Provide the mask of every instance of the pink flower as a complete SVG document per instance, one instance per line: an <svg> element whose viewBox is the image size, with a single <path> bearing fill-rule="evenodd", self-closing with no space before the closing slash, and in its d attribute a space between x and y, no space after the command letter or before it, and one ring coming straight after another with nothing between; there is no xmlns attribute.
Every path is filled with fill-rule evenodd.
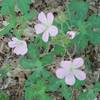
<svg viewBox="0 0 100 100"><path fill-rule="evenodd" d="M57 78L61 79L65 79L65 83L69 85L74 85L75 83L75 78L77 78L79 80L85 80L86 79L86 75L85 72L80 70L79 68L84 65L84 60L83 59L79 57L80 58L76 58L72 61L62 61L60 65L61 67L62 68L58 68L56 71L56 74Z"/></svg>
<svg viewBox="0 0 100 100"><path fill-rule="evenodd" d="M49 36L54 37L58 34L58 28L56 26L52 25L53 23L54 17L52 13L51 12L47 14L47 17L44 12L41 12L38 17L38 19L40 22L40 23L35 25L35 30L37 34L39 34L43 33L42 38L44 42L48 42L49 38Z"/></svg>
<svg viewBox="0 0 100 100"><path fill-rule="evenodd" d="M9 47L14 49L13 52L18 55L25 55L27 52L28 51L26 41L20 40L14 37L13 36L12 41L11 40L8 44Z"/></svg>
<svg viewBox="0 0 100 100"><path fill-rule="evenodd" d="M67 35L69 39L74 39L75 35L76 37L76 32L74 31L69 31L68 30Z"/></svg>

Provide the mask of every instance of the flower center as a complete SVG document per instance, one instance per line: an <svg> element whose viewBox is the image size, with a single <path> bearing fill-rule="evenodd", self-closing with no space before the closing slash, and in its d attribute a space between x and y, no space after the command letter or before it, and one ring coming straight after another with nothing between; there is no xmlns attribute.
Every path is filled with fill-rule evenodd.
<svg viewBox="0 0 100 100"><path fill-rule="evenodd" d="M75 69L72 65L69 69L70 72L73 72Z"/></svg>
<svg viewBox="0 0 100 100"><path fill-rule="evenodd" d="M49 24L45 24L47 30L49 27L51 26Z"/></svg>
<svg viewBox="0 0 100 100"><path fill-rule="evenodd" d="M17 48L18 47L22 47L23 46L23 42L18 41L18 43L16 43Z"/></svg>
<svg viewBox="0 0 100 100"><path fill-rule="evenodd" d="M48 30L50 26L49 24L44 24L45 26L45 31L49 31Z"/></svg>

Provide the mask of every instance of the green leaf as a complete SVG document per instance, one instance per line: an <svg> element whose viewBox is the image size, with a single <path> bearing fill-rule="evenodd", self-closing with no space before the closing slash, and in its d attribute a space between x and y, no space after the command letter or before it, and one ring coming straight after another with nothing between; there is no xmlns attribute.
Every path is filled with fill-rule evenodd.
<svg viewBox="0 0 100 100"><path fill-rule="evenodd" d="M8 12L8 0L3 0L2 2L2 6L1 13L2 15L6 15Z"/></svg>
<svg viewBox="0 0 100 100"><path fill-rule="evenodd" d="M100 28L100 16L97 16L96 14L92 14L94 15L90 16L87 22L87 23L89 26L89 28L98 28L96 27Z"/></svg>
<svg viewBox="0 0 100 100"><path fill-rule="evenodd" d="M59 45L55 45L53 53L56 55L64 56L63 55L65 54L65 50L64 47L63 47Z"/></svg>
<svg viewBox="0 0 100 100"><path fill-rule="evenodd" d="M15 3L14 0L10 0L10 3L9 0L3 0L2 3L1 14L5 16L6 15L9 13L12 15L16 14L14 12L14 6L15 8L14 3Z"/></svg>
<svg viewBox="0 0 100 100"><path fill-rule="evenodd" d="M46 43L42 40L40 35L35 39L34 43L38 45L37 46L39 49L40 47L44 49L48 47L48 43Z"/></svg>
<svg viewBox="0 0 100 100"><path fill-rule="evenodd" d="M28 53L31 58L35 60L39 58L40 54L39 50L34 44L30 43L28 47Z"/></svg>
<svg viewBox="0 0 100 100"><path fill-rule="evenodd" d="M90 16L87 23L88 24L88 28L89 38L90 36L89 41L95 45L99 45L100 43L100 16L93 15L91 16Z"/></svg>
<svg viewBox="0 0 100 100"><path fill-rule="evenodd" d="M94 89L91 89L87 91L82 93L82 91L80 94L78 98L76 99L79 100L95 100L96 95L93 90Z"/></svg>
<svg viewBox="0 0 100 100"><path fill-rule="evenodd" d="M49 53L45 55L40 58L43 65L44 66L51 64L54 62L54 55L51 53Z"/></svg>
<svg viewBox="0 0 100 100"><path fill-rule="evenodd" d="M57 17L54 21L55 26L57 26L60 31L61 29L61 32L65 34L68 30L69 26L68 25L68 19L65 12L59 12L58 16Z"/></svg>
<svg viewBox="0 0 100 100"><path fill-rule="evenodd" d="M81 0L72 0L68 7L70 8L68 8L67 7L67 11L68 13L70 22L76 25L78 21L81 21L79 20L83 21L84 21L84 20L86 17L88 10L89 7L87 3ZM68 12L68 9L70 9L69 10Z"/></svg>
<svg viewBox="0 0 100 100"><path fill-rule="evenodd" d="M97 93L100 92L100 82L97 82L96 84L85 92L81 92L77 99L78 100L95 100Z"/></svg>
<svg viewBox="0 0 100 100"><path fill-rule="evenodd" d="M27 0L28 4L31 4L32 2L32 0Z"/></svg>
<svg viewBox="0 0 100 100"><path fill-rule="evenodd" d="M100 43L100 32L98 33L94 32L93 34L91 31L90 38L90 42L94 44L95 45L99 45Z"/></svg>
<svg viewBox="0 0 100 100"><path fill-rule="evenodd" d="M60 91L62 95L63 97L64 95L65 100L72 100L72 93L70 89L71 88L68 88L66 84L63 84L60 90Z"/></svg>
<svg viewBox="0 0 100 100"><path fill-rule="evenodd" d="M41 69L42 65L41 63L38 59L36 60L29 59L23 58L21 58L20 61L20 65L25 69L32 69L36 67L40 67Z"/></svg>
<svg viewBox="0 0 100 100"><path fill-rule="evenodd" d="M0 94L0 100L9 100L9 96L8 98L7 94L5 94L5 93L1 91Z"/></svg>
<svg viewBox="0 0 100 100"><path fill-rule="evenodd" d="M61 83L59 80L54 77L55 78L51 77L50 82L48 86L48 90L53 92L58 91L59 87L60 87Z"/></svg>
<svg viewBox="0 0 100 100"><path fill-rule="evenodd" d="M25 100L33 100L34 98L34 92L33 88L27 87L25 93Z"/></svg>
<svg viewBox="0 0 100 100"><path fill-rule="evenodd" d="M42 70L42 71L33 72L33 74L29 76L28 80L26 80L25 85L25 100L35 100L37 98L39 100L53 100L47 93L47 89L48 91L47 87L46 80L48 80L48 76L47 78L45 77L43 76L45 75L41 76L41 75L45 73L46 72L47 74L47 71Z"/></svg>
<svg viewBox="0 0 100 100"><path fill-rule="evenodd" d="M99 92L100 92L100 82L96 82L95 86L93 88L96 93Z"/></svg>
<svg viewBox="0 0 100 100"><path fill-rule="evenodd" d="M7 76L6 73L8 72L6 68L1 68L0 71L0 78L3 78Z"/></svg>
<svg viewBox="0 0 100 100"><path fill-rule="evenodd" d="M29 10L29 7L28 0L17 0L17 4L21 11L25 14L27 14Z"/></svg>
<svg viewBox="0 0 100 100"><path fill-rule="evenodd" d="M0 36L7 34L10 34L9 30L10 31L13 27L14 29L15 25L14 20L11 22L6 26L2 29L0 31Z"/></svg>
<svg viewBox="0 0 100 100"><path fill-rule="evenodd" d="M24 18L27 20L25 21L29 20L32 20L36 18L38 13L37 12L36 10L32 10L32 12L28 13L25 15L24 14Z"/></svg>
<svg viewBox="0 0 100 100"><path fill-rule="evenodd" d="M82 81L76 80L76 82L74 86L74 88L80 89L82 85L86 84L85 83L85 81Z"/></svg>
<svg viewBox="0 0 100 100"><path fill-rule="evenodd" d="M75 43L77 47L78 50L82 50L85 49L88 44L88 36L83 34L79 34L73 41L73 43Z"/></svg>

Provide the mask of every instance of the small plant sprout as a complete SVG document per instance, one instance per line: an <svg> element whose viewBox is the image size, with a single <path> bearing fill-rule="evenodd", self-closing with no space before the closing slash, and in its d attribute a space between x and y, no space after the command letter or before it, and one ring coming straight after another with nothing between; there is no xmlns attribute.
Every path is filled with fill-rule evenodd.
<svg viewBox="0 0 100 100"><path fill-rule="evenodd" d="M8 44L9 47L14 49L13 52L17 55L25 55L27 53L28 49L27 50L27 45L26 41L20 40L14 37L13 36L12 41L11 40Z"/></svg>
<svg viewBox="0 0 100 100"><path fill-rule="evenodd" d="M44 42L48 42L49 38L49 36L54 37L58 34L58 28L56 26L52 25L53 23L54 17L52 13L51 12L47 14L47 17L44 12L41 12L38 16L38 21L39 19L40 23L35 25L35 30L37 34L39 34L43 33L42 38Z"/></svg>
<svg viewBox="0 0 100 100"><path fill-rule="evenodd" d="M76 32L74 31L68 31L67 33L67 37L70 39L74 39L76 35Z"/></svg>
<svg viewBox="0 0 100 100"><path fill-rule="evenodd" d="M60 63L61 68L59 68L56 70L56 74L57 78L61 79L65 79L65 83L69 85L74 85L75 83L75 78L77 78L79 80L85 80L86 79L86 75L85 72L80 69L79 68L84 65L84 60L80 57L78 58L76 58L72 61L66 61L68 60L64 61L61 61L61 65Z"/></svg>

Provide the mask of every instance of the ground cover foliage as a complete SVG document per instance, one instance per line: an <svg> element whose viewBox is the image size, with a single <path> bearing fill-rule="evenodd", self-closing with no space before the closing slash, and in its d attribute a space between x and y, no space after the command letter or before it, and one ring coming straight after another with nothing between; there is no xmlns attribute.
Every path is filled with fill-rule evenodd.
<svg viewBox="0 0 100 100"><path fill-rule="evenodd" d="M100 0L76 0L64 1L42 0L43 1L37 0L38 1L32 0L9 0L1 0L0 3L0 100L99 100L100 98L100 12L99 14ZM64 80L68 77L61 78L63 73L56 73L61 66L61 61L69 61L74 62L75 58L80 58L84 63L80 64L81 61L78 62L78 65L82 65L80 69L86 74L86 78L82 80L82 75L81 78L74 77L76 80L74 84L72 84L72 80ZM49 35L44 37L42 36L45 32L41 34L36 33L41 31L41 26L35 27L38 23L39 15L41 12L49 17L49 21L53 19L52 24L46 26L46 30L49 30ZM14 48L9 44L15 43ZM51 30L49 29L53 24L53 28ZM57 33L58 34L53 35L50 33ZM57 29L54 32L54 26ZM72 31L72 34L67 33ZM74 75L79 75L79 72ZM68 63L65 65L69 67ZM47 22L44 21L43 25ZM25 55L23 52L26 50ZM53 16L52 18L49 16ZM72 72L71 73L72 76Z"/></svg>

